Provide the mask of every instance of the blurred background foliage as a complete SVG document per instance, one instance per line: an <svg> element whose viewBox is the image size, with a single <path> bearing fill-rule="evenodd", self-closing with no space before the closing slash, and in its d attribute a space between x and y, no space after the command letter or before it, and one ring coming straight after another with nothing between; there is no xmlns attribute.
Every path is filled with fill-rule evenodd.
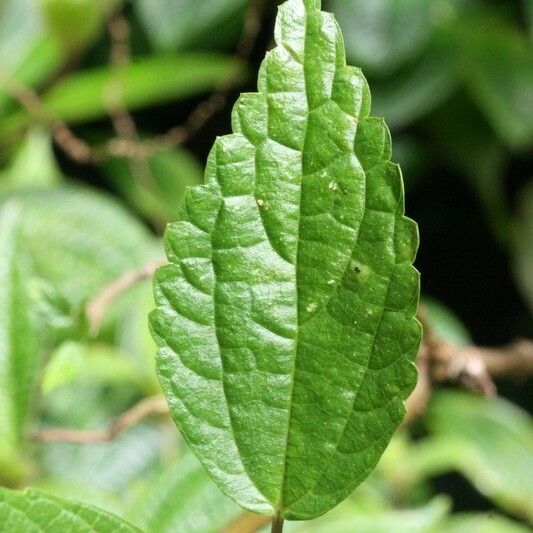
<svg viewBox="0 0 533 533"><path fill-rule="evenodd" d="M258 66L271 42L276 2L237 0L0 0L0 483L12 487L34 486L104 507L152 532L252 531L262 526L220 493L182 443L175 428L164 415L136 425L108 443L36 442L35 433L45 428L99 429L137 402L159 393L146 317L153 304L149 281L140 281L106 307L102 323L91 324L90 304L113 280L162 257L161 233L166 223L176 218L184 187L201 182L206 156L216 136L230 131L231 104L240 91L254 90ZM403 168L407 192L407 212L419 222L422 243L417 263L421 271L429 322L439 336L457 346L503 344L517 337L531 337L533 298L533 1L525 0L324 0L325 7L335 13L344 33L349 63L362 67L371 85L374 115L384 116L393 133L394 157ZM316 522L288 524L288 532L526 532L533 519L533 431L529 415L531 380L524 375L520 381L501 379L498 397L488 399L449 387L435 391L421 417L398 433L375 473L343 504Z"/></svg>

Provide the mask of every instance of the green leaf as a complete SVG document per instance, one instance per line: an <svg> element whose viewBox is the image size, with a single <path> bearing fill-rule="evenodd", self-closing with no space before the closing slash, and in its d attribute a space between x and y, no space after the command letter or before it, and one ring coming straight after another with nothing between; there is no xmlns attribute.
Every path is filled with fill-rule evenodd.
<svg viewBox="0 0 533 533"><path fill-rule="evenodd" d="M159 466L165 441L164 434L156 425L147 423L135 426L109 443L97 445L92 444L48 443L42 445L40 460L43 477L64 484L76 484L89 488L103 490L118 495L124 500L132 483L140 483L154 468ZM70 399L72 404L73 395L71 390ZM105 423L100 423L100 428Z"/></svg>
<svg viewBox="0 0 533 533"><path fill-rule="evenodd" d="M21 206L14 202L9 202L0 207L0 393L0 481L5 483L17 478L21 473L20 449L27 424L31 400L33 395L35 378L40 366L40 353L38 325L32 312L30 299L27 289L27 282L31 274L31 268L23 249L20 245L19 232L21 217Z"/></svg>
<svg viewBox="0 0 533 533"><path fill-rule="evenodd" d="M210 54L190 53L177 56L155 56L143 58L124 66L118 72L106 67L95 68L91 70L79 71L64 78L53 86L43 97L44 110L53 116L71 123L79 123L104 117L120 104L129 110L133 110L174 100L185 98L214 89L223 82L230 80L236 84L242 77L244 68L241 62L228 56ZM6 118L0 128L0 133L5 134L26 125L30 119L26 112L21 111Z"/></svg>
<svg viewBox="0 0 533 533"><path fill-rule="evenodd" d="M432 115L427 124L428 131L431 131L432 141L436 151L443 155L449 165L459 173L472 187L485 211L487 219L494 234L501 244L507 245L509 241L510 224L504 179L508 155L507 151L499 139L495 137L493 132L485 118L465 95L460 93L448 102Z"/></svg>
<svg viewBox="0 0 533 533"><path fill-rule="evenodd" d="M31 489L20 492L0 488L0 522L4 530L13 533L36 533L44 531L61 531L105 533L131 533L140 531L135 527L109 513L87 505L66 499L62 499Z"/></svg>
<svg viewBox="0 0 533 533"><path fill-rule="evenodd" d="M35 87L45 80L51 72L59 66L63 57L56 40L50 36L45 34L42 16L35 0L4 0L0 5L0 75L25 86ZM0 114L4 114L12 101L11 97L4 91L0 79Z"/></svg>
<svg viewBox="0 0 533 533"><path fill-rule="evenodd" d="M441 303L433 299L427 297L423 297L422 302L428 321L433 329L436 336L447 341L452 343L457 346L466 346L472 344L472 339L467 329L457 316L448 308Z"/></svg>
<svg viewBox="0 0 533 533"><path fill-rule="evenodd" d="M56 40L50 36L46 35L35 42L28 50L25 55L6 72L1 72L15 82L26 87L35 88L41 85L62 63L64 56ZM2 85L0 82L0 115L5 115L10 109L10 107L14 102L10 95L2 89ZM23 39L19 34L18 38L19 42Z"/></svg>
<svg viewBox="0 0 533 533"><path fill-rule="evenodd" d="M356 508L352 502L345 502L352 505L343 504L324 517L307 523L290 525L286 527L287 533L328 533L333 531L337 533L421 533L431 533L442 522L450 507L450 502L444 497L436 497L426 505L418 508L397 510L387 509L365 510Z"/></svg>
<svg viewBox="0 0 533 533"><path fill-rule="evenodd" d="M54 285L40 278L33 278L29 287L35 303L35 311L43 325L46 336L47 344L51 347L60 345L64 341L72 339L86 339L89 334L89 325L84 307L81 302L76 303L72 303L64 296L60 293Z"/></svg>
<svg viewBox="0 0 533 533"><path fill-rule="evenodd" d="M126 518L131 521L130 517L126 517L124 513L124 505L119 495L115 493L97 488L92 487L79 482L66 482L52 478L32 480L32 488L46 493L59 498L71 498L74 493L76 499L86 505L90 505L115 515L120 518Z"/></svg>
<svg viewBox="0 0 533 533"><path fill-rule="evenodd" d="M147 168L136 168L134 163L125 159L113 158L104 165L104 171L115 188L143 215L151 219L158 226L162 226L166 223L177 218L180 202L183 196L186 186L200 183L202 179L202 171L198 163L189 152L184 149L178 147L171 150L157 152L147 159Z"/></svg>
<svg viewBox="0 0 533 533"><path fill-rule="evenodd" d="M431 533L529 533L530 529L514 521L492 512L488 513L460 513L453 516L441 526L431 530Z"/></svg>
<svg viewBox="0 0 533 533"><path fill-rule="evenodd" d="M391 72L410 59L416 56L425 46L431 33L431 2L427 0L365 0L333 0L330 5L339 22L345 38L348 58L367 71L382 76Z"/></svg>
<svg viewBox="0 0 533 533"><path fill-rule="evenodd" d="M241 513L242 509L220 491L206 473L203 468L192 454L187 454L169 467L165 467L163 473L152 483L147 488L146 493L142 493L132 507L132 520L148 532L159 533L215 533L223 530L224 526Z"/></svg>
<svg viewBox="0 0 533 533"><path fill-rule="evenodd" d="M384 117L391 128L398 128L403 127L421 118L434 109L448 98L458 86L458 80L455 71L455 58L439 41L429 48L422 58L407 68L403 69L390 78L376 81L373 91L374 112L378 115Z"/></svg>
<svg viewBox="0 0 533 533"><path fill-rule="evenodd" d="M141 385L145 395L153 395L161 393L161 389L154 370L155 365L154 354L156 350L156 346L147 326L146 316L154 308L153 290L148 282L139 286L134 302L123 315L121 321L117 324L115 341L121 350L125 351L133 360L139 374L143 377Z"/></svg>
<svg viewBox="0 0 533 533"><path fill-rule="evenodd" d="M530 40L513 28L500 23L494 24L480 16L476 19L466 19L455 25L450 35L457 40L460 51L464 75L470 92L502 140L512 149L525 149L533 145L533 57Z"/></svg>
<svg viewBox="0 0 533 533"><path fill-rule="evenodd" d="M406 134L407 135L396 136L393 151L392 160L398 163L402 169L405 188L407 193L415 189L421 183L432 163L429 152L421 139L417 139L414 135Z"/></svg>
<svg viewBox="0 0 533 533"><path fill-rule="evenodd" d="M43 34L43 23L40 11L33 0L4 0L0 5L0 63L2 70L6 68L10 69L17 65L30 49L35 42Z"/></svg>
<svg viewBox="0 0 533 533"><path fill-rule="evenodd" d="M133 359L113 346L98 343L92 344L85 344L68 340L52 353L46 366L41 385L44 394L49 393L55 389L69 383L77 383L85 381L113 386L114 385L128 384L135 387L141 382L143 377Z"/></svg>
<svg viewBox="0 0 533 533"><path fill-rule="evenodd" d="M188 0L138 0L135 4L137 14L145 30L150 41L157 49L169 51L182 48L198 40L198 38L207 35L221 25L227 30L229 21L246 5L246 0L211 0L207 3L203 2L192 2Z"/></svg>
<svg viewBox="0 0 533 533"><path fill-rule="evenodd" d="M533 313L533 248L531 244L533 241L533 182L530 182L520 194L520 200L519 213L515 224L513 254L514 258L513 264L514 268L515 276L531 312Z"/></svg>
<svg viewBox="0 0 533 533"><path fill-rule="evenodd" d="M52 34L56 35L62 46L71 53L94 41L99 35L104 27L105 17L118 2L117 0L39 0L46 18L47 25Z"/></svg>
<svg viewBox="0 0 533 533"><path fill-rule="evenodd" d="M52 141L49 133L40 128L35 128L28 131L28 134L7 169L0 173L0 191L8 189L14 189L28 187L38 188L56 184L62 180L62 175L54 155L52 145Z"/></svg>
<svg viewBox="0 0 533 533"><path fill-rule="evenodd" d="M47 281L73 306L81 305L105 285L127 271L139 267L149 260L157 257L153 240L148 230L127 213L125 209L110 198L89 189L73 187L59 187L8 195L3 198L16 200L21 206L21 218L20 237L31 256L34 265L35 275Z"/></svg>
<svg viewBox="0 0 533 533"><path fill-rule="evenodd" d="M208 160L205 185L190 189L184 199L182 220L167 227L166 247L170 263L155 276L156 310L150 320L158 346L157 371L173 415L188 442L222 490L246 508L264 514L278 512L290 520L318 517L344 499L373 469L405 413L404 402L417 380L413 362L420 340L420 325L414 318L418 301L419 275L412 265L418 241L416 224L405 217L400 168L390 162L390 135L382 120L369 117L369 90L359 69L346 66L342 37L332 15L321 12L318 0L290 0L281 6L275 33L278 47L268 53L259 73L259 93L242 94L233 111L233 134L218 139Z"/></svg>
<svg viewBox="0 0 533 533"><path fill-rule="evenodd" d="M530 37L533 37L533 0L523 0L524 8L525 13L529 27L529 31Z"/></svg>
<svg viewBox="0 0 533 533"><path fill-rule="evenodd" d="M492 499L505 510L520 517L527 517L533 519L531 504L533 493L531 482L533 478L533 426L528 415L515 406L500 398L486 399L462 393L450 392L446 393L440 392L430 403L427 419L434 436L413 450L413 460L411 467L413 471L420 469L425 475L429 473L436 474L454 469L462 473L486 496Z"/></svg>

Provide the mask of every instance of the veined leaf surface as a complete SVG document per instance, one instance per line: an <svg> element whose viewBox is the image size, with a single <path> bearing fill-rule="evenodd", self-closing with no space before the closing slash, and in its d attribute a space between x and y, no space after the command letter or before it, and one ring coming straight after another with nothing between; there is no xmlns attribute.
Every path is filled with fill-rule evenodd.
<svg viewBox="0 0 533 533"><path fill-rule="evenodd" d="M170 263L155 274L156 309L150 321L159 348L156 367L173 415L184 436L222 490L246 508L261 513L278 513L287 519L309 519L324 513L345 498L373 469L404 414L404 400L415 385L416 373L413 362L420 341L420 326L414 318L419 294L419 275L412 265L418 242L417 226L405 216L400 168L390 162L390 135L382 120L369 117L370 95L360 70L346 65L342 36L332 15L321 12L319 0L290 0L280 7L276 28L277 48L268 53L259 73L259 93L241 95L233 111L233 134L218 139L210 155L204 185L190 189L184 199L182 220L168 226L165 243Z"/></svg>
<svg viewBox="0 0 533 533"><path fill-rule="evenodd" d="M140 532L140 530L109 513L87 505L49 495L36 490L28 489L22 492L0 488L0 521L3 531L8 531L12 533L36 533L46 531L71 531L93 533L129 533Z"/></svg>

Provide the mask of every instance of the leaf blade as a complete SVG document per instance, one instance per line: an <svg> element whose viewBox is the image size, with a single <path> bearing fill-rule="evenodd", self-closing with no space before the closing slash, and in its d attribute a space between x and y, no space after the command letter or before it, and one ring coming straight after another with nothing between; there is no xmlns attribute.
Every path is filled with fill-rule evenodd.
<svg viewBox="0 0 533 533"><path fill-rule="evenodd" d="M31 307L27 286L29 265L19 248L20 205L15 202L10 202L0 208L0 279L0 436L1 434L0 455L1 478L6 482L12 477L16 478L21 474L23 467L21 461L20 448L24 435L29 414L35 379L40 365L39 359L40 353L38 328Z"/></svg>
<svg viewBox="0 0 533 533"><path fill-rule="evenodd" d="M177 56L163 55L147 57L125 66L117 73L107 67L93 68L65 77L48 90L43 97L43 105L46 113L69 123L80 123L105 117L118 106L122 105L129 110L136 110L141 108L191 96L214 89L221 83L231 79L234 84L242 78L244 68L241 62L223 55L213 55L197 53L188 53ZM2 121L0 132L5 135L27 125L31 118L26 112L20 111L10 115Z"/></svg>
<svg viewBox="0 0 533 533"><path fill-rule="evenodd" d="M164 470L149 487L146 494L142 493L134 504L131 511L135 521L147 531L156 531L160 533L175 533L191 531L199 533L212 533L222 530L231 520L236 518L242 511L234 502L221 493L192 454L186 453L176 461L167 466Z"/></svg>
<svg viewBox="0 0 533 533"><path fill-rule="evenodd" d="M15 533L44 531L46 527L66 531L93 531L99 533L115 532L120 533L127 533L140 532L137 528L106 512L90 506L48 495L34 489L30 489L20 492L0 488L0 521L6 530Z"/></svg>
<svg viewBox="0 0 533 533"><path fill-rule="evenodd" d="M157 309L151 316L151 327L158 346L157 370L174 418L188 442L222 490L252 511L268 514L280 511L288 519L306 519L319 516L341 501L372 470L404 414L403 401L414 386L416 373L413 363L420 339L420 325L414 320L419 292L418 274L412 265L418 241L416 225L404 217L403 189L399 167L390 163L390 136L382 120L369 118L369 91L360 70L346 66L342 37L333 16L322 12L316 0L290 0L281 6L276 27L277 48L268 53L259 73L259 93L242 95L233 111L233 134L218 139L208 160L205 185L188 190L184 200L182 220L167 227L166 246L170 264L157 271L154 287Z"/></svg>

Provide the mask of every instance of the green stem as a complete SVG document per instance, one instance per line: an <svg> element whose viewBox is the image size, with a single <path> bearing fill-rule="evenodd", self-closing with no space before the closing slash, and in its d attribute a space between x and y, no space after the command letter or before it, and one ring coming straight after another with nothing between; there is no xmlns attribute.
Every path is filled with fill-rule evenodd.
<svg viewBox="0 0 533 533"><path fill-rule="evenodd" d="M283 533L283 526L284 520L281 516L277 515L275 515L272 521L272 524L271 533Z"/></svg>

